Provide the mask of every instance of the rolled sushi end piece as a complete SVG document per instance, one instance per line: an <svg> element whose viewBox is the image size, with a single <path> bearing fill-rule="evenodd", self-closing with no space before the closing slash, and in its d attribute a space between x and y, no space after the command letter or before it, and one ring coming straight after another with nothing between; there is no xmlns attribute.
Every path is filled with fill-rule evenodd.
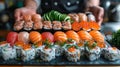
<svg viewBox="0 0 120 67"><path fill-rule="evenodd" d="M6 47L2 49L2 56L4 60L7 60L16 59L16 49L15 49L11 47Z"/></svg>
<svg viewBox="0 0 120 67"><path fill-rule="evenodd" d="M103 51L104 55L103 53L104 58L110 61L115 61L120 59L120 50L115 47L107 47L109 48L104 48Z"/></svg>
<svg viewBox="0 0 120 67"><path fill-rule="evenodd" d="M46 47L42 48L40 55L40 57L43 61L48 62L54 59L55 59L55 48L49 48L45 46Z"/></svg>
<svg viewBox="0 0 120 67"><path fill-rule="evenodd" d="M67 49L65 50L65 54L68 60L68 61L77 62L79 59L80 61L80 52L78 48L74 45L75 46L71 45L73 46L69 45L67 45Z"/></svg>
<svg viewBox="0 0 120 67"><path fill-rule="evenodd" d="M23 62L28 61L35 59L35 49L31 48L31 46L29 45L24 45L23 49L21 55L22 53L22 61L25 61Z"/></svg>
<svg viewBox="0 0 120 67"><path fill-rule="evenodd" d="M96 46L97 47L92 48L92 49L88 47L86 47L86 53L85 54L90 61L92 61L96 60L100 58L101 52L100 48Z"/></svg>

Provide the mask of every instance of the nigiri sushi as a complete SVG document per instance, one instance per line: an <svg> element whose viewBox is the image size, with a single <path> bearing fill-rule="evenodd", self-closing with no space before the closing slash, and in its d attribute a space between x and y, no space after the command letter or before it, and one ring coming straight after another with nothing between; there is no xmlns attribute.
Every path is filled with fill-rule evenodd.
<svg viewBox="0 0 120 67"><path fill-rule="evenodd" d="M79 43L80 39L79 36L75 31L71 30L69 31L67 31L66 34L68 39L72 39L73 40L77 43Z"/></svg>
<svg viewBox="0 0 120 67"><path fill-rule="evenodd" d="M110 61L115 61L120 59L120 50L115 47L107 47L109 48L104 48L102 52L105 59L109 60Z"/></svg>
<svg viewBox="0 0 120 67"><path fill-rule="evenodd" d="M86 31L82 30L78 32L78 34L81 40L83 41L87 41L92 40L92 36Z"/></svg>
<svg viewBox="0 0 120 67"><path fill-rule="evenodd" d="M62 25L60 21L54 21L52 22L53 26L53 29L56 30L61 30L62 29Z"/></svg>
<svg viewBox="0 0 120 67"><path fill-rule="evenodd" d="M95 30L89 32L93 39L97 42L103 42L104 44L104 36L102 35L103 34L98 31L93 31Z"/></svg>
<svg viewBox="0 0 120 67"><path fill-rule="evenodd" d="M68 60L74 62L78 62L76 61L80 60L80 52L78 48L76 47L78 46L72 45L67 45L66 49L67 48L65 51L65 54Z"/></svg>
<svg viewBox="0 0 120 67"><path fill-rule="evenodd" d="M18 35L18 41L24 42L24 43L28 44L30 40L29 39L29 33L24 31L22 33L21 31Z"/></svg>

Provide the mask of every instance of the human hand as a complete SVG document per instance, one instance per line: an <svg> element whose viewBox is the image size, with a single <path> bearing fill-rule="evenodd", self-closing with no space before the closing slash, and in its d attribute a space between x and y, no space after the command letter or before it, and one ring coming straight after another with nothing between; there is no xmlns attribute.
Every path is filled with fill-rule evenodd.
<svg viewBox="0 0 120 67"><path fill-rule="evenodd" d="M23 8L19 8L15 10L15 14L14 14L16 22L17 21L19 21L23 19L23 15L31 15L36 14L36 10L26 7L21 7Z"/></svg>
<svg viewBox="0 0 120 67"><path fill-rule="evenodd" d="M94 15L96 19L96 23L97 21L99 25L101 25L103 20L104 13L104 9L102 7L98 6L93 6L88 9L94 14Z"/></svg>

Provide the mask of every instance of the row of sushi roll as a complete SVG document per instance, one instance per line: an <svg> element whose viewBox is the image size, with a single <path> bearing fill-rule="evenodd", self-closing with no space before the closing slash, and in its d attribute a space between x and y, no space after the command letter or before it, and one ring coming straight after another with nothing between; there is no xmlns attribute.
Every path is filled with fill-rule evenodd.
<svg viewBox="0 0 120 67"><path fill-rule="evenodd" d="M26 15L23 16L23 19L22 19L18 21L17 19L14 25L14 30L18 31L23 29L28 31L31 30L39 30L43 29L48 30L54 29L52 30L63 30L61 29L65 30L69 30L74 29L72 30L78 31L82 29L85 30L95 29L96 30L100 30L100 27L95 20L94 16L90 13L85 13L87 14L83 13L81 13L75 14L77 13L73 13L66 15L68 14L64 14L60 13L57 11L52 10L52 11L49 12L43 15L43 16L42 18L40 14Z"/></svg>
<svg viewBox="0 0 120 67"><path fill-rule="evenodd" d="M120 50L114 47L110 47L106 45L104 38L104 36L98 31L93 30L93 31L88 32L84 30L82 30L78 32L72 31L74 30L70 30L66 32L65 33L61 31L57 31L53 34L49 32L46 32L40 33L36 31L31 31L30 33L26 32L19 32L21 33L12 32L8 33L6 41L0 42L0 48L1 58L2 56L4 60L7 60L19 58L23 61L29 61L37 58L38 59L42 59L44 61L50 61L56 58L56 56L65 56L65 59L66 57L68 61L76 62L79 61L81 56L85 56L91 61L97 60L98 59L102 56L107 59L111 61L114 61L120 59Z"/></svg>

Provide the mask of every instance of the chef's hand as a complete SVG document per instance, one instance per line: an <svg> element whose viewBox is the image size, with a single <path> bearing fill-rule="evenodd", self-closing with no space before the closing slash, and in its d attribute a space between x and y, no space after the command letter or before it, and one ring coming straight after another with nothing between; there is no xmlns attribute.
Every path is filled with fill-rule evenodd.
<svg viewBox="0 0 120 67"><path fill-rule="evenodd" d="M104 13L104 9L102 7L98 6L93 6L88 9L94 14L94 15L96 19L96 20L100 26L102 24Z"/></svg>
<svg viewBox="0 0 120 67"><path fill-rule="evenodd" d="M19 8L15 10L15 15L14 13L15 17L15 20L18 21L22 20L23 19L23 15L31 15L36 13L36 10L30 8L24 7L20 8Z"/></svg>

